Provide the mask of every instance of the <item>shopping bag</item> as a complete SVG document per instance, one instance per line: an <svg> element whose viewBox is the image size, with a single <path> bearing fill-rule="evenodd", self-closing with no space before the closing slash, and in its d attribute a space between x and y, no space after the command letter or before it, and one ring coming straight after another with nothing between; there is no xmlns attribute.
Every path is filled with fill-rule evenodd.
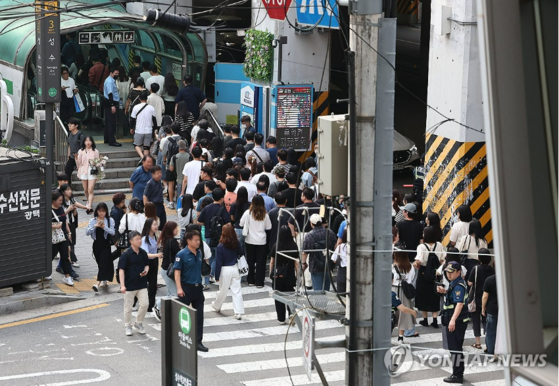
<svg viewBox="0 0 559 386"><path fill-rule="evenodd" d="M85 109L85 107L81 98L79 94L74 94L74 98L73 96L75 108L76 112L83 112Z"/></svg>

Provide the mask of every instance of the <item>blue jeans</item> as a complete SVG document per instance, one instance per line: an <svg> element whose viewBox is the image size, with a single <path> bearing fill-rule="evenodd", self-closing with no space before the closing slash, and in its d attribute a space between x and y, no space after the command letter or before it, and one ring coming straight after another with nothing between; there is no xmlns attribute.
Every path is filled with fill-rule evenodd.
<svg viewBox="0 0 559 386"><path fill-rule="evenodd" d="M498 319L498 315L487 314L486 319L486 334L485 341L487 348L487 354L494 354L495 345Z"/></svg>
<svg viewBox="0 0 559 386"><path fill-rule="evenodd" d="M176 285L175 280L168 277L165 269L160 269L159 272L162 278L163 278L166 285L167 291L167 297L176 297L177 295L177 289ZM161 311L161 298L156 299L156 305Z"/></svg>
<svg viewBox="0 0 559 386"><path fill-rule="evenodd" d="M163 162L163 154L161 150L160 150L157 156L156 161L156 165L160 166L162 169L162 180L164 181L165 178L166 166Z"/></svg>
<svg viewBox="0 0 559 386"><path fill-rule="evenodd" d="M215 264L216 266L215 259L215 254L216 248L212 246L211 251L211 256L209 259L209 263L211 267L211 271L210 275L211 277L215 277ZM204 280L205 280L205 284L208 285L210 281L210 277L205 277ZM212 241L208 238L205 239L206 244L210 245L210 241Z"/></svg>
<svg viewBox="0 0 559 386"><path fill-rule="evenodd" d="M317 273L312 273L311 271L311 278L313 286L313 290L316 291L324 290L329 291L330 289L330 277L323 272ZM323 280L324 282L324 288L323 285ZM325 282L324 278L326 278Z"/></svg>
<svg viewBox="0 0 559 386"><path fill-rule="evenodd" d="M404 337L410 337L414 335L416 331L415 326L411 329L407 330L404 331Z"/></svg>

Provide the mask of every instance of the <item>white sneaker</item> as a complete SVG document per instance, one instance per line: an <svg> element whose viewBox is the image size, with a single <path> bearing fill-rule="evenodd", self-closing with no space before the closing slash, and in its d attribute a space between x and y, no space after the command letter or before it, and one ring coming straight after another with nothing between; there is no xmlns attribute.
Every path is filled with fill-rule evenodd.
<svg viewBox="0 0 559 386"><path fill-rule="evenodd" d="M46 276L48 277L44 277L43 279L49 281L53 280L52 279L52 276Z"/></svg>
<svg viewBox="0 0 559 386"><path fill-rule="evenodd" d="M69 286L73 286L74 284L72 277L68 276L69 277L64 277L63 280L64 283Z"/></svg>
<svg viewBox="0 0 559 386"><path fill-rule="evenodd" d="M169 187L165 186L163 192L164 195L168 193L168 188Z"/></svg>
<svg viewBox="0 0 559 386"><path fill-rule="evenodd" d="M220 309L217 309L214 305L214 301L213 303L212 301L211 306L215 312L220 313Z"/></svg>
<svg viewBox="0 0 559 386"><path fill-rule="evenodd" d="M146 330L144 328L142 323L135 323L133 327L137 330L139 331L137 332L143 335L146 334Z"/></svg>
<svg viewBox="0 0 559 386"><path fill-rule="evenodd" d="M235 319L240 320L241 320L242 316L241 314L235 314L234 317Z"/></svg>
<svg viewBox="0 0 559 386"><path fill-rule="evenodd" d="M279 321L278 319L278 324L281 325L285 325L286 323L286 321Z"/></svg>
<svg viewBox="0 0 559 386"><path fill-rule="evenodd" d="M102 281L100 287L107 287L108 285L107 281Z"/></svg>
<svg viewBox="0 0 559 386"><path fill-rule="evenodd" d="M75 262L73 262L72 265L73 267L78 268L80 267L79 263Z"/></svg>
<svg viewBox="0 0 559 386"><path fill-rule="evenodd" d="M54 258L55 259L59 259L60 257L58 253Z"/></svg>
<svg viewBox="0 0 559 386"><path fill-rule="evenodd" d="M92 287L93 291L97 293L98 291L99 293L99 286L98 288L97 284L94 284Z"/></svg>
<svg viewBox="0 0 559 386"><path fill-rule="evenodd" d="M131 326L126 326L125 329L125 333L127 336L131 336L133 335L133 331Z"/></svg>
<svg viewBox="0 0 559 386"><path fill-rule="evenodd" d="M169 209L173 209L175 208L174 203L175 202L169 202L168 207Z"/></svg>

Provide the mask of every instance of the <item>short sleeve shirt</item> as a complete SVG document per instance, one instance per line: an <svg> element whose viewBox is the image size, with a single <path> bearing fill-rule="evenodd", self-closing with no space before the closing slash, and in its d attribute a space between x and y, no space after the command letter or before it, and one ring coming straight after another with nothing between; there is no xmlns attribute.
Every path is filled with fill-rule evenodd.
<svg viewBox="0 0 559 386"><path fill-rule="evenodd" d="M219 204L214 203L205 207L201 212L198 218L198 222L203 222L206 228L207 232L207 236L209 236L210 222L213 217L217 216L221 208L223 208L222 214L222 218L225 224L229 223L231 219L229 214L225 207Z"/></svg>
<svg viewBox="0 0 559 386"><path fill-rule="evenodd" d="M148 255L144 250L140 248L137 254L132 248L128 248L121 256L117 267L125 272L125 286L128 292L147 288L147 276L140 276L140 273L144 271L145 268L149 263Z"/></svg>
<svg viewBox="0 0 559 386"><path fill-rule="evenodd" d="M190 85L181 89L178 93L175 99L176 104L182 101L186 103L188 109L193 115L195 120L199 118L200 112L200 103L206 99L205 94L198 88L194 86Z"/></svg>
<svg viewBox="0 0 559 386"><path fill-rule="evenodd" d="M483 291L488 293L488 299L486 305L486 310L487 314L498 315L497 287L496 282L496 276L492 275L487 278L485 282L483 287Z"/></svg>
<svg viewBox="0 0 559 386"><path fill-rule="evenodd" d="M462 286L457 284L457 282L461 280L458 278L454 281L450 283L450 288L454 287L452 291L453 292L448 295L451 297L451 303L454 304L461 303L465 303L465 301L466 289Z"/></svg>
<svg viewBox="0 0 559 386"><path fill-rule="evenodd" d="M155 109L151 105L144 103L140 103L133 108L132 112L131 117L136 119L136 125L135 134L152 134L153 128L153 124L152 117L155 117L156 115Z"/></svg>
<svg viewBox="0 0 559 386"><path fill-rule="evenodd" d="M82 146L85 136L82 132L78 131L77 130L76 134L69 133L68 136L68 141L67 141L70 148L70 158L74 159L74 153L78 153Z"/></svg>
<svg viewBox="0 0 559 386"><path fill-rule="evenodd" d="M143 195L147 197L148 201L155 203L163 203L163 187L161 183L154 180L150 179L146 185L144 190Z"/></svg>
<svg viewBox="0 0 559 386"><path fill-rule="evenodd" d="M174 265L175 270L180 270L181 283L190 284L200 284L202 276L201 277L202 254L199 249L195 256L187 247L176 254Z"/></svg>

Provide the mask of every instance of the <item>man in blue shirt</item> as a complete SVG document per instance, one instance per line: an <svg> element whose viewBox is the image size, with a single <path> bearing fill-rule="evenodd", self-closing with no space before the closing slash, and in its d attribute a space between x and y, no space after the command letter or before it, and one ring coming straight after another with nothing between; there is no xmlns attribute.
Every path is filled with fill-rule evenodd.
<svg viewBox="0 0 559 386"><path fill-rule="evenodd" d="M162 170L160 166L156 165L151 168L151 175L152 177L147 183L143 193L143 197L144 207L148 202L152 202L156 208L157 217L159 218L159 231L163 230L163 227L167 221L165 208L164 204L163 193L163 186L161 182L162 174Z"/></svg>
<svg viewBox="0 0 559 386"><path fill-rule="evenodd" d="M66 38L67 42L65 43L61 52L61 62L69 68L73 62L74 63L79 55L83 56L82 52L81 47L77 41L75 40L76 36L76 32L72 32L67 34L66 33Z"/></svg>
<svg viewBox="0 0 559 386"><path fill-rule="evenodd" d="M186 104L188 109L193 115L195 120L199 119L200 114L200 110L204 105L206 103L207 99L205 95L200 89L192 85L193 79L192 75L186 75L183 80L184 88L179 91L175 99L175 113L176 111L176 107L180 101L184 101Z"/></svg>
<svg viewBox="0 0 559 386"><path fill-rule="evenodd" d="M257 188L257 194L261 195L263 197L266 210L269 213L276 205L273 199L266 194L268 188L267 184L263 181L260 181L256 184Z"/></svg>
<svg viewBox="0 0 559 386"><path fill-rule="evenodd" d="M132 198L137 198L143 201L143 197L145 188L147 184L151 178L151 169L155 163L153 157L150 155L146 155L142 160L141 164L133 173L129 181L129 185L133 192Z"/></svg>
<svg viewBox="0 0 559 386"><path fill-rule="evenodd" d="M451 353L452 367L452 375L442 380L447 383L463 383L464 365L464 356L462 348L469 319L469 315L467 306L468 298L466 283L461 276L461 265L457 262L450 262L444 270L450 283L447 290L442 287L437 287L437 292L442 293L446 293L441 319L443 326L444 326L448 344L448 349Z"/></svg>
<svg viewBox="0 0 559 386"><path fill-rule="evenodd" d="M185 236L187 247L177 253L174 264L175 274L175 280L177 287L177 293L180 301L185 304L190 306L197 310L197 346L199 351L208 352L208 348L202 344L203 336L204 308L204 304L205 298L203 292L203 286L201 282L202 253L199 250L201 243L201 237L199 232L195 231L188 231Z"/></svg>
<svg viewBox="0 0 559 386"><path fill-rule="evenodd" d="M276 166L278 162L277 155L278 148L277 147L277 141L276 137L272 136L268 136L266 142L266 150L269 154L274 167Z"/></svg>
<svg viewBox="0 0 559 386"><path fill-rule="evenodd" d="M118 67L112 65L109 69L109 76L105 79L103 93L104 91L105 116L105 120L104 143L108 143L109 145L118 147L123 146L116 141L115 135L116 131L116 115L119 104L120 98L115 78L119 76L119 72Z"/></svg>

